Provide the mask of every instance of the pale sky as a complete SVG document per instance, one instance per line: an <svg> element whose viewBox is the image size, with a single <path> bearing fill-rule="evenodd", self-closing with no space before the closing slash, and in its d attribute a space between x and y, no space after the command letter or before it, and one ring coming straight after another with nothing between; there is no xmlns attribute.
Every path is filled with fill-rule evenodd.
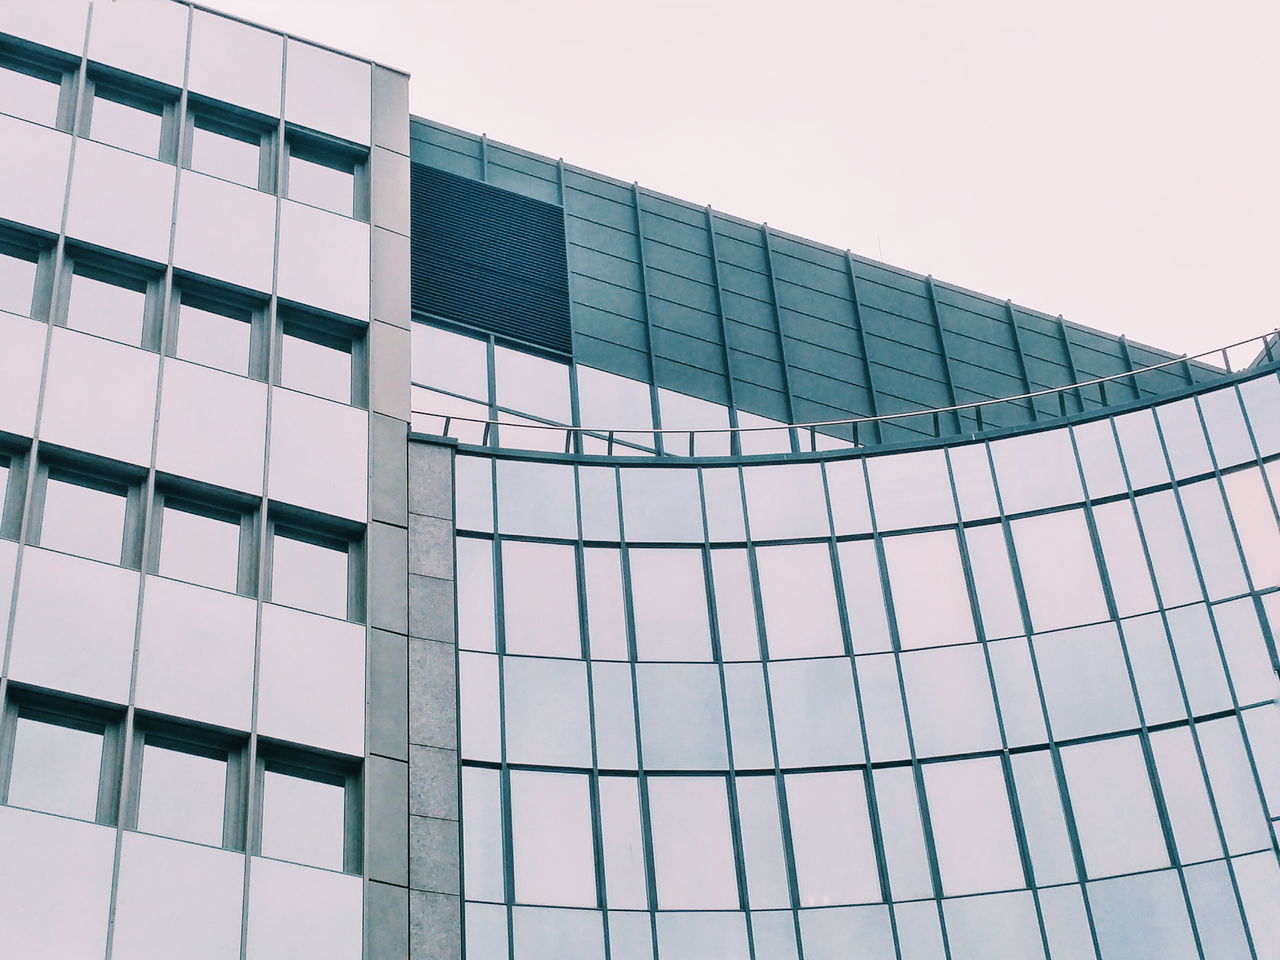
<svg viewBox="0 0 1280 960"><path fill-rule="evenodd" d="M209 0L212 6L410 71L413 113L793 233L1157 346L1193 353L1280 326L1273 281L1280 258L1280 4L1272 0L1077 0L1069 4L1003 0L642 0Z"/></svg>

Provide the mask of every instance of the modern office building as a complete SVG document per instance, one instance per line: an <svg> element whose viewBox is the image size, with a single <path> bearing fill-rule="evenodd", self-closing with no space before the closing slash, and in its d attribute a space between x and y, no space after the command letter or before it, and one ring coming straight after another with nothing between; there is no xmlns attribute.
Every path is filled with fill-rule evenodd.
<svg viewBox="0 0 1280 960"><path fill-rule="evenodd" d="M404 73L174 0L0 4L0 953L70 960L1272 960L1280 959L1280 714L1275 631L1280 628L1280 344L1268 335L1208 358L1182 358L411 116Z"/></svg>

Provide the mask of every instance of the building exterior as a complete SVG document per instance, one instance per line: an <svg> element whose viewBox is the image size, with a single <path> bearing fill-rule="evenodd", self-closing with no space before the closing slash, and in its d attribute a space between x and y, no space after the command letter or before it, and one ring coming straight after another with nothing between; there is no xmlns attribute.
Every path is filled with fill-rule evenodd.
<svg viewBox="0 0 1280 960"><path fill-rule="evenodd" d="M0 945L17 957L374 960L1026 960L1280 959L1280 714L1275 631L1280 625L1280 356L1271 337L1219 358L1184 359L410 116L405 74L183 2L69 2L0 6Z"/></svg>

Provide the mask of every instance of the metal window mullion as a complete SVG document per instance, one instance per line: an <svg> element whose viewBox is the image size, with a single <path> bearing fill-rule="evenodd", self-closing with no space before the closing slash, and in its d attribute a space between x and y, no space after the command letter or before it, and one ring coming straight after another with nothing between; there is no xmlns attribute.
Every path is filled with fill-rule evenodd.
<svg viewBox="0 0 1280 960"><path fill-rule="evenodd" d="M1021 813L1021 804L1017 794L1010 758L1010 749L996 680L968 549L955 475L948 452L946 460L953 507L958 521L956 532L963 574L972 617L986 668L1001 745L1000 762L1013 824L1014 835L1022 865L1024 885L1031 891L1043 948L1047 957L1051 950L1038 887L1035 883L1030 850Z"/></svg>
<svg viewBox="0 0 1280 960"><path fill-rule="evenodd" d="M1192 535L1179 485L1175 480L1171 488L1177 505L1184 536L1187 542L1197 581L1212 631L1241 739L1261 808L1266 813L1265 793L1251 741L1244 723L1242 710L1231 673L1213 603L1208 592L1201 560ZM1167 444L1158 418L1154 418L1168 472L1173 476L1173 470ZM1276 825L1268 816L1268 828L1271 834L1273 849L1280 848Z"/></svg>
<svg viewBox="0 0 1280 960"><path fill-rule="evenodd" d="M751 536L750 521L741 469L735 468L744 526L744 538L753 608L756 624L765 706L773 764L773 773L790 898L792 903L791 913L798 960L804 960L802 936L799 917L801 906L789 807L779 752L769 669L768 644L754 543Z"/></svg>
<svg viewBox="0 0 1280 960"><path fill-rule="evenodd" d="M1080 892L1095 957L1102 956L1092 908L1082 844L1070 799L1059 745L1055 739L1039 664L1033 640L1035 633L1009 518L1005 510L990 445L985 443L988 465L992 475L998 515L1021 619L1047 739L1047 749L1057 787L1064 825L1076 872L1076 883Z"/></svg>
<svg viewBox="0 0 1280 960"><path fill-rule="evenodd" d="M1241 916L1245 914L1232 859L1229 851L1218 805L1209 776L1206 760L1177 648L1173 641L1172 632L1146 533L1137 509L1136 496L1133 491L1127 461L1112 419L1111 424L1131 512L1134 521L1157 608L1186 717L1186 726L1190 735L1206 796L1237 906ZM1150 769L1153 782L1161 792L1157 796L1158 809L1164 819L1168 817L1152 756ZM1118 621L1120 638L1128 662L1127 643L1125 639L1123 621ZM1200 943L1194 912L1189 910L1198 945ZM1246 937L1251 953L1256 956L1246 922ZM1144 740L1144 755L1154 752L1147 742L1149 735ZM1135 698L1141 711L1141 702L1135 693ZM1179 869L1180 880L1183 872Z"/></svg>
<svg viewBox="0 0 1280 960"><path fill-rule="evenodd" d="M280 89L280 115L276 123L276 140L281 148L275 152L276 184L272 278L265 320L266 336L266 399L262 494L258 506L255 606L255 620L250 727L245 759L246 783L244 798L246 812L244 841L245 847L244 881L242 899L240 959L247 960L252 858L260 848L261 816L261 762L258 751L258 724L261 660L261 642L264 606L269 592L270 578L272 524L270 520L268 495L271 457L272 412L276 382L279 376L278 274L286 158L284 109L285 89L288 66L288 43L282 51Z"/></svg>
<svg viewBox="0 0 1280 960"><path fill-rule="evenodd" d="M627 633L629 658L627 665L630 673L633 726L636 751L636 769L643 857L647 889L650 930L654 960L658 960L656 914L658 902L651 813L649 801L647 775L644 767L643 746L640 726L634 604L631 582L629 555L622 504L622 486L617 467L613 467L615 474L614 486L618 525L618 537L624 606L624 622Z"/></svg>
<svg viewBox="0 0 1280 960"><path fill-rule="evenodd" d="M609 936L607 881L603 843L603 823L600 790L600 770L595 718L594 662L590 655L590 639L588 625L588 599L587 595L581 499L581 484L577 482L579 471L574 467L575 512L577 519L577 538L575 550L576 588L581 649L587 694L587 715L591 760L589 783L592 836L596 875L596 894L603 924L605 959L609 960L611 953Z"/></svg>
<svg viewBox="0 0 1280 960"><path fill-rule="evenodd" d="M835 531L830 484L827 471L823 469L824 498L830 532L830 554L835 584L836 603L845 647L845 655L849 661L852 676L864 762L862 773L877 873L883 903L892 904L892 900L886 852L879 817L879 807L872 776L872 757L862 704L861 685L852 638L852 629ZM890 906L888 913L895 952L902 953L896 913ZM865 484L866 471L862 469Z"/></svg>
<svg viewBox="0 0 1280 960"><path fill-rule="evenodd" d="M909 762L916 793L917 807L939 925L945 955L950 958L950 948L942 902L943 890L932 825L927 806L921 764L917 750L901 664L902 645L889 583L882 536L879 530L869 472L863 471L872 536L875 547L892 646L892 650L903 714L909 754ZM894 914L893 905L894 901L890 900L890 912Z"/></svg>

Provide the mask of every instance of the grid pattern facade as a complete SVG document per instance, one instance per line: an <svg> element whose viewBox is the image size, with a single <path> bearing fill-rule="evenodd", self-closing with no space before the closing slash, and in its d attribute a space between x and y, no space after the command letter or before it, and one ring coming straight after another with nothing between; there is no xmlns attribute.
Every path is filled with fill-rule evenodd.
<svg viewBox="0 0 1280 960"><path fill-rule="evenodd" d="M406 817L405 748L383 709L366 707L380 652L405 631L404 574L397 603L369 582L396 563L395 503L399 499L399 568L405 565L404 468L408 377L385 355L407 353L408 275L385 271L408 246L406 77L383 68L179 2L7 4L0 11L0 571L0 849L0 941L12 956L83 958L391 957L407 955L406 850L385 840Z"/></svg>
<svg viewBox="0 0 1280 960"><path fill-rule="evenodd" d="M1009 958L1276 958L1279 950L1280 730L1274 628L1280 621L1280 534L1275 523L1280 385L1272 371L1115 416L991 440L868 456L665 464L462 451L456 462L460 737L466 954L468 958L842 958Z"/></svg>

